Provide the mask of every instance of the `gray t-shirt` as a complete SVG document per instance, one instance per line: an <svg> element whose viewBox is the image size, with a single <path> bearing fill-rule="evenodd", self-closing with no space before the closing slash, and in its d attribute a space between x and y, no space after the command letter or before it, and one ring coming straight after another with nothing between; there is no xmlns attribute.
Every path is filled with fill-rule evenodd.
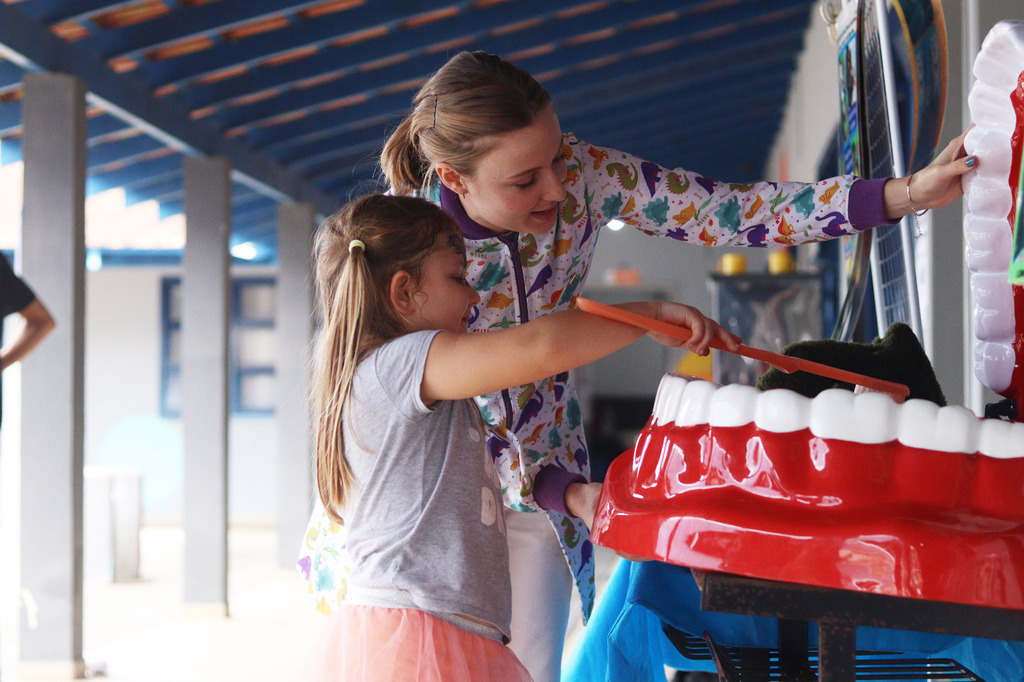
<svg viewBox="0 0 1024 682"><path fill-rule="evenodd" d="M389 342L369 354L357 367L345 422L345 454L359 486L343 512L352 567L348 579L348 603L424 610L491 638L507 641L510 633L511 591L501 491L486 444L483 422L473 400L441 401L428 408L421 399L420 392L427 352L437 331L411 333ZM498 631L460 618L459 614L493 624Z"/></svg>

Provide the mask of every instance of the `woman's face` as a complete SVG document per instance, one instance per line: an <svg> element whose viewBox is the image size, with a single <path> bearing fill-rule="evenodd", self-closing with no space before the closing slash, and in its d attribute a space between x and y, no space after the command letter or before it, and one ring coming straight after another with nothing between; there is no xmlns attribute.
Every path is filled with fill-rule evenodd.
<svg viewBox="0 0 1024 682"><path fill-rule="evenodd" d="M496 233L515 232L541 234L551 230L556 222L558 206L566 194L562 184L566 176L566 162L561 153L562 135L557 117L552 108L547 108L537 116L534 122L525 128L495 136L495 145L479 162L472 176L460 175L461 188L451 188L459 193L463 207L470 218Z"/></svg>

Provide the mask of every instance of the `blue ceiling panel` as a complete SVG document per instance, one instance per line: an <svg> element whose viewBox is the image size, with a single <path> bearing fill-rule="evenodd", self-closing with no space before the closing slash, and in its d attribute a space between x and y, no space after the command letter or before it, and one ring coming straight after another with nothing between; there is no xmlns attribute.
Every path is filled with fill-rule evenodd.
<svg viewBox="0 0 1024 682"><path fill-rule="evenodd" d="M174 12L148 22L120 27L100 33L92 39L98 53L107 58L135 55L190 38L200 38L209 33L216 34L286 12L293 12L323 4L321 0L222 0L217 2L197 6L187 11Z"/></svg>
<svg viewBox="0 0 1024 682"><path fill-rule="evenodd" d="M34 0L20 3L18 9L35 18L47 24L52 25L71 20L85 18L102 11L111 11L137 3L130 0L125 0L121 2L113 2L109 0Z"/></svg>
<svg viewBox="0 0 1024 682"><path fill-rule="evenodd" d="M170 175L181 176L183 168L183 157L179 154L174 154L153 159L121 164L122 163L111 164L90 169L90 179L102 184L108 188L117 186L132 187L139 183L147 181L152 178L161 179Z"/></svg>
<svg viewBox="0 0 1024 682"><path fill-rule="evenodd" d="M22 76L24 72L22 68L8 61L0 61L0 93L11 90L19 86Z"/></svg>
<svg viewBox="0 0 1024 682"><path fill-rule="evenodd" d="M89 92L87 192L123 187L129 202L157 199L162 217L182 212L183 156L203 154L223 156L232 164L233 243L257 242L260 262L274 262L276 210L280 201L307 201L323 216L357 193L384 189L377 164L381 145L407 112L418 86L459 49L481 49L505 56L537 76L552 95L563 129L596 144L622 149L667 166L682 166L728 182L759 179L780 123L796 61L817 0L454 0L440 3L432 0L22 0L0 6L0 165L20 160L22 78L26 71L67 71L84 80Z"/></svg>
<svg viewBox="0 0 1024 682"><path fill-rule="evenodd" d="M0 102L0 140L13 134L20 132L22 124L21 105L20 101L12 101L8 102Z"/></svg>
<svg viewBox="0 0 1024 682"><path fill-rule="evenodd" d="M230 43L219 42L208 50L150 64L146 69L148 80L156 85L163 85L184 82L228 68L246 64L252 65L294 50L311 46L321 46L344 36L387 23L388 12L380 3L374 2L320 18L309 22L294 22L279 31ZM208 37L216 36L216 32L208 32ZM391 23L398 23L394 18Z"/></svg>

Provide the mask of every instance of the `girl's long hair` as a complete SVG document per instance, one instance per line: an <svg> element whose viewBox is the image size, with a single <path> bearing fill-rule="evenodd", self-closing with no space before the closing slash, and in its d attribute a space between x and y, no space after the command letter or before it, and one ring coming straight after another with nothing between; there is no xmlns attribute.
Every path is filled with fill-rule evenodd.
<svg viewBox="0 0 1024 682"><path fill-rule="evenodd" d="M408 272L415 282L419 280L423 262L433 248L443 245L463 251L462 237L454 220L440 208L422 199L400 196L368 195L355 200L325 220L317 234L314 251L317 293L322 324L314 360L312 384L315 432L316 472L319 496L329 516L342 523L341 512L356 482L345 456L343 429L356 366L367 353L380 345L405 333L406 324L391 305L388 290L392 276L401 270Z"/></svg>
<svg viewBox="0 0 1024 682"><path fill-rule="evenodd" d="M479 159L492 149L493 136L525 128L532 124L538 114L552 103L549 93L526 71L494 55L479 51L458 53L427 80L413 99L413 110L385 142L380 161L381 170L395 193L405 194L425 189L431 181L435 164L445 162L461 173L472 175Z"/></svg>

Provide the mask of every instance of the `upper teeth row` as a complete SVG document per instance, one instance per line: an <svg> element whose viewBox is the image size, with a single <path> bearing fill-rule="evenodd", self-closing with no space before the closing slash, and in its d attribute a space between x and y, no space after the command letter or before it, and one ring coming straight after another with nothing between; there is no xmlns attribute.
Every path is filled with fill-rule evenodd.
<svg viewBox="0 0 1024 682"><path fill-rule="evenodd" d="M982 159L976 171L962 176L968 213L965 219L966 261L971 273L971 285L974 298L973 328L977 340L974 347L974 370L979 380L996 392L1003 392L1009 387L1016 360L1013 345L1016 334L1012 288L1008 281L1012 234L1007 218L1011 209L1012 197L1008 181L1012 154L1011 136L1016 124L1016 115L1009 96L1017 88L1019 75L1024 68L1024 21L1004 21L996 24L986 37L974 65L975 81L968 98L972 118L976 125L963 141L966 152Z"/></svg>
<svg viewBox="0 0 1024 682"><path fill-rule="evenodd" d="M666 373L659 386L653 410L655 425L673 423L679 426L735 427L753 423L758 429L778 433L788 433L808 429L816 437L870 444L898 441L905 446L944 452L972 454L977 453L996 458L1024 458L1024 423L978 418L967 408L956 406L940 407L927 400L910 400L900 405L884 394L867 392L857 395L845 389L828 389L812 399L786 389L776 389L763 392L753 387L735 384L720 387L707 381Z"/></svg>

